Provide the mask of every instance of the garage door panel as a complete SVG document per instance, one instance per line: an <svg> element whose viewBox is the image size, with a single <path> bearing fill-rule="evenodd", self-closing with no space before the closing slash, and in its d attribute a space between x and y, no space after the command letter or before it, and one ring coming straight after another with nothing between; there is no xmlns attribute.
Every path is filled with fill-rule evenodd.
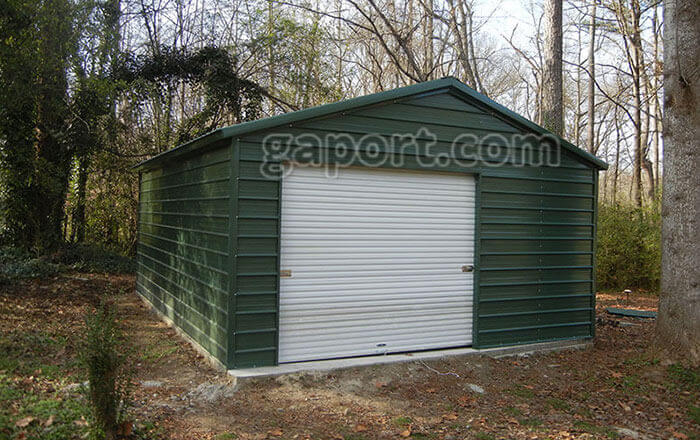
<svg viewBox="0 0 700 440"><path fill-rule="evenodd" d="M462 265L473 264L474 242L474 178L468 175L359 168L338 169L338 177L328 178L320 168L296 168L282 180L281 269L291 272L291 276L280 279L280 299L279 362L287 362L470 345L472 332L473 274L461 272Z"/></svg>

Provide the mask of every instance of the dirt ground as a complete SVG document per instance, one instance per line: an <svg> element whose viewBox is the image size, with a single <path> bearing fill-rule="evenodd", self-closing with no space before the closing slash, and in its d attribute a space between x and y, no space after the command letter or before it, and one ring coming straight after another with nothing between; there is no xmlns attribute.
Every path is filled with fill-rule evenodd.
<svg viewBox="0 0 700 440"><path fill-rule="evenodd" d="M603 310L608 306L656 310L656 296L598 294L598 326L593 348L497 359L480 356L359 368L323 374L300 374L262 380L233 392L229 377L212 369L203 358L145 307L133 292L133 276L111 276L77 273L0 288L0 439L47 438L81 438L85 422L80 409L71 405L82 398L65 392L83 380L76 360L77 344L85 315L103 294L117 298L121 321L133 345L131 357L135 385L132 411L136 426L150 438L177 439L328 439L359 440L380 438L477 439L586 439L597 438L700 439L700 371L659 359L651 348L654 321L612 317ZM200 384L208 390L218 390L220 399L212 404L195 391Z"/></svg>

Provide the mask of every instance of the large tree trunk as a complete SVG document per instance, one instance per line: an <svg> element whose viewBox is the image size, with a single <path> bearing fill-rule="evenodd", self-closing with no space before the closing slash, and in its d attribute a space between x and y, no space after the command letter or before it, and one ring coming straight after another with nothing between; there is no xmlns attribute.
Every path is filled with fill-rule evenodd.
<svg viewBox="0 0 700 440"><path fill-rule="evenodd" d="M72 23L69 19L71 4L64 0L52 0L44 3L41 8L38 23L40 38L37 45L37 52L41 61L37 73L36 138L36 174L33 186L33 213L28 220L34 222L37 228L37 236L34 240L34 245L43 250L52 249L63 241L62 224L65 212L64 207L69 181L72 155L66 141L65 118L67 114L66 96L68 83L67 76L68 58L71 50L70 41Z"/></svg>
<svg viewBox="0 0 700 440"><path fill-rule="evenodd" d="M544 127L556 134L563 135L563 97L562 74L562 49L563 45L562 26L562 0L546 0L544 7L544 25L545 29L544 48L544 63L542 87L543 102L542 119Z"/></svg>
<svg viewBox="0 0 700 440"><path fill-rule="evenodd" d="M698 263L700 244L700 151L697 144L700 137L700 47L700 11L695 0L669 0L665 2L664 59L664 151L662 213L662 266L661 291L657 329L658 340L665 348L678 351L696 364L700 364L700 267Z"/></svg>

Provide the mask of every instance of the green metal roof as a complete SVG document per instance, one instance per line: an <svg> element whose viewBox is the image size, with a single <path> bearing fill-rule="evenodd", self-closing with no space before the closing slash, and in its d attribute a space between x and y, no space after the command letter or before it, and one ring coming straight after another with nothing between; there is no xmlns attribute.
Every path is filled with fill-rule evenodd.
<svg viewBox="0 0 700 440"><path fill-rule="evenodd" d="M491 109L494 114L529 131L542 135L546 134L553 136L558 139L563 147L586 162L599 169L608 169L608 164L595 156L563 139L531 121L499 104L453 77L444 78L415 84L395 89L288 113L225 127L220 128L138 164L134 168L138 170L150 169L156 167L161 163L192 152L218 140L245 135L315 118L323 117L389 101L438 90L453 91L463 95Z"/></svg>

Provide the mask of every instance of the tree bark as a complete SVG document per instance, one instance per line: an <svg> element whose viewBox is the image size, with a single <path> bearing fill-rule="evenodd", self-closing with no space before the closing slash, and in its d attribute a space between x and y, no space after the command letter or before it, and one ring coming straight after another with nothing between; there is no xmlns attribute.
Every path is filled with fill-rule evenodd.
<svg viewBox="0 0 700 440"><path fill-rule="evenodd" d="M589 78L588 87L588 122L587 131L588 151L592 154L596 154L595 139L595 132L594 128L595 122L595 48L596 16L596 4L597 0L593 0L591 4L590 13L590 39L588 61Z"/></svg>
<svg viewBox="0 0 700 440"><path fill-rule="evenodd" d="M544 50L543 88L542 92L543 100L542 119L544 127L558 135L563 135L563 107L562 62L563 41L562 28L562 0L546 0L544 7L544 25L545 29Z"/></svg>
<svg viewBox="0 0 700 440"><path fill-rule="evenodd" d="M676 350L696 365L700 364L700 267L697 263L700 246L700 150L697 143L700 136L700 47L700 11L695 0L667 0L664 4L664 83L665 87L664 106L664 150L662 213L662 268L659 312L656 329L659 343L666 349Z"/></svg>
<svg viewBox="0 0 700 440"><path fill-rule="evenodd" d="M631 16L632 21L629 35L631 48L631 65L633 84L633 111L635 131L633 144L634 152L633 185L633 199L636 206L642 207L642 158L643 154L642 143L642 127L641 108L642 104L641 93L641 84L642 54L640 26L640 18L641 14L639 0L631 0Z"/></svg>

